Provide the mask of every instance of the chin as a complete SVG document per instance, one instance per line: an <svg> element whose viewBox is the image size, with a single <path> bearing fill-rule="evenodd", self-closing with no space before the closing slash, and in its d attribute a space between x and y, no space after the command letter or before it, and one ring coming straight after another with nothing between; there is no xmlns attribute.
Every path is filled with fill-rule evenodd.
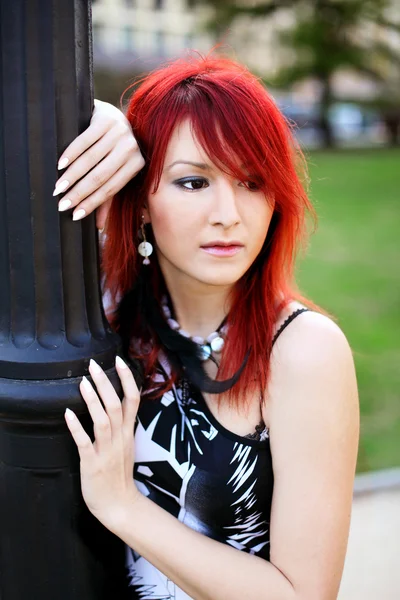
<svg viewBox="0 0 400 600"><path fill-rule="evenodd" d="M195 278L199 281L207 285L214 286L232 286L238 282L245 272L244 270L221 268L217 270L213 270L203 269L201 272L194 274L192 272L191 276Z"/></svg>

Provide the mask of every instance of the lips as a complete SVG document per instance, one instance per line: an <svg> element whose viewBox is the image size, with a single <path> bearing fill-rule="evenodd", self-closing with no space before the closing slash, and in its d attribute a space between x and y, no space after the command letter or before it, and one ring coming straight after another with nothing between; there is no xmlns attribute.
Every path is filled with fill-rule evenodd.
<svg viewBox="0 0 400 600"><path fill-rule="evenodd" d="M240 242L235 240L229 241L224 241L216 240L201 246L202 248L215 247L243 247L243 244Z"/></svg>
<svg viewBox="0 0 400 600"><path fill-rule="evenodd" d="M233 256L239 252L243 248L243 244L237 241L231 241L227 242L223 241L215 241L201 246L201 249L207 253L217 257L228 257Z"/></svg>

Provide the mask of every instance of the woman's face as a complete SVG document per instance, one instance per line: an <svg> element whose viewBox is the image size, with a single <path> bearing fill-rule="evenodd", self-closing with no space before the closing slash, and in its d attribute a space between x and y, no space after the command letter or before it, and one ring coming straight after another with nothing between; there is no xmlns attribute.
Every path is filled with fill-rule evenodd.
<svg viewBox="0 0 400 600"><path fill-rule="evenodd" d="M149 195L145 220L151 222L161 269L168 283L183 281L212 286L231 286L241 278L257 257L264 243L273 212L272 202L268 202L264 194L255 187L251 191L242 183L219 170L211 161L193 136L188 119L175 129L167 149L162 176L156 193Z"/></svg>

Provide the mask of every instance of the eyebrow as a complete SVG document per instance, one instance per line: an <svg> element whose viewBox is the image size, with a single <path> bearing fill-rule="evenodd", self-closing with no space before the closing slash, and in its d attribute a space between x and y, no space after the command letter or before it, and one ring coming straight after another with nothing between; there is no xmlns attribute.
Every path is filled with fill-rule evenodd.
<svg viewBox="0 0 400 600"><path fill-rule="evenodd" d="M204 163L200 163L191 161L181 160L177 160L170 164L166 169L166 170L170 170L174 165L179 164L185 164L192 165L200 169L207 170L211 170L210 166Z"/></svg>

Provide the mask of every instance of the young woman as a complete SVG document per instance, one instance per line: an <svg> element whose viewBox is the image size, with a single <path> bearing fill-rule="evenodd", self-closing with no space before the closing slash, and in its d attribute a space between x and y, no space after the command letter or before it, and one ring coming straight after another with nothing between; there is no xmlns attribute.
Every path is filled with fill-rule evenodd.
<svg viewBox="0 0 400 600"><path fill-rule="evenodd" d="M108 318L123 338L126 360L139 359L146 375L140 394L127 364L118 357L115 364L125 392L122 405L102 368L92 360L89 371L97 390L84 377L80 389L94 422L95 440L93 445L72 411L66 410L66 421L80 453L83 498L93 514L126 543L127 582L134 597L211 600L333 600L338 594L348 538L359 431L357 386L351 350L343 332L326 313L302 296L294 284L293 271L296 252L306 238L305 217L312 209L295 167L299 156L286 122L262 84L242 66L225 58L199 57L172 62L145 77L131 96L126 116L98 102L90 127L65 150L59 165L67 168L55 190L68 189L59 207L72 209L75 220L97 208L97 226L106 227L103 258L105 288L111 303Z"/></svg>

